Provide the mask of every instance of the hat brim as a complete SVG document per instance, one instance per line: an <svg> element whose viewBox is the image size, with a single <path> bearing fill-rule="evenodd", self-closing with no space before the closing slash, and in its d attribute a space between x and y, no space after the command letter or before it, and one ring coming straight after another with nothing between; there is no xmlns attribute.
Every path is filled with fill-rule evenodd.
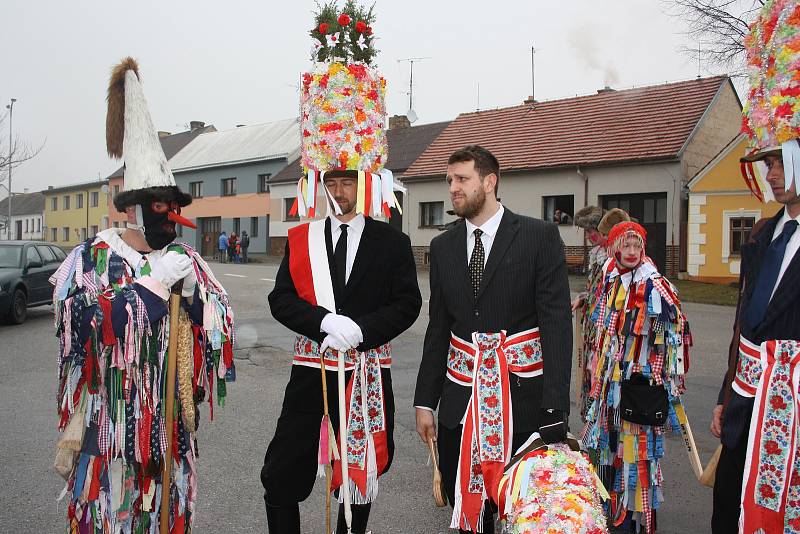
<svg viewBox="0 0 800 534"><path fill-rule="evenodd" d="M741 163L748 163L753 162L760 161L764 159L769 156L777 156L782 154L781 146L769 146L771 147L766 147L753 152L739 159Z"/></svg>
<svg viewBox="0 0 800 534"><path fill-rule="evenodd" d="M192 203L192 198L190 194L182 192L177 186L158 186L121 192L114 197L113 202L118 212L124 212L127 207L157 200L167 202L176 201L180 207L184 207Z"/></svg>

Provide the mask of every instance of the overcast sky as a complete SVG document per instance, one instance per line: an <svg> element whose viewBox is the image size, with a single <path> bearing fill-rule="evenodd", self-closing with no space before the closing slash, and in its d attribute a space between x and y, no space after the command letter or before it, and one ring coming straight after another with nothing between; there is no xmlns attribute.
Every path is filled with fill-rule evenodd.
<svg viewBox="0 0 800 534"><path fill-rule="evenodd" d="M111 66L128 54L138 59L144 87L156 128L172 132L184 131L190 120L204 121L222 130L241 124L255 124L296 116L299 105L297 87L302 72L310 66L314 0L275 1L147 1L127 2L82 0L78 2L3 0L0 41L0 111L13 97L18 100L14 108L13 133L34 146L45 143L41 153L14 172L13 188L34 190L105 177L119 166L106 155L104 137L106 87ZM420 124L452 119L478 107L478 83L481 110L519 104L531 93L531 45L536 47L536 96L539 101L592 93L607 83L618 89L697 77L698 63L679 52L681 47L689 44L680 22L666 14L660 0L486 1L376 0L374 29L380 52L376 61L388 83L387 104L389 114L405 114L408 104L409 65L397 60L410 57L431 57L414 65L414 107ZM0 137L7 144L7 119ZM716 74L703 67L702 75Z"/></svg>

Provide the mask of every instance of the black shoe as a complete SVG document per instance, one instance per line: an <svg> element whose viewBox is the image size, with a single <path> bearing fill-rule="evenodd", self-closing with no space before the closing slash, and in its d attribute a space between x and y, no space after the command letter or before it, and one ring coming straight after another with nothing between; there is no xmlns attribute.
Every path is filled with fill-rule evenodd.
<svg viewBox="0 0 800 534"><path fill-rule="evenodd" d="M299 508L298 504L286 506L272 506L266 503L266 508L268 532L271 534L300 534L300 521Z"/></svg>

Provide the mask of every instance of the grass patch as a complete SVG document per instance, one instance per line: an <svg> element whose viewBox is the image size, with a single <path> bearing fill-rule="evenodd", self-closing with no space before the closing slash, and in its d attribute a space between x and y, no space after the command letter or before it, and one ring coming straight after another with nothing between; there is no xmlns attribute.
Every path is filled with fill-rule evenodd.
<svg viewBox="0 0 800 534"><path fill-rule="evenodd" d="M680 298L682 302L690 302L731 306L735 306L737 302L739 292L738 288L727 285L711 284L693 281L672 279L672 283L678 288Z"/></svg>

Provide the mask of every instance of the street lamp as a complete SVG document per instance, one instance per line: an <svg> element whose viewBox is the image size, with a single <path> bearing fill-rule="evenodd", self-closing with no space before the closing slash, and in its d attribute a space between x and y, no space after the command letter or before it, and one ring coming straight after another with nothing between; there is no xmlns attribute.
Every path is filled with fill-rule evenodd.
<svg viewBox="0 0 800 534"><path fill-rule="evenodd" d="M12 157L13 135L12 124L13 126L13 106L17 99L11 97L11 103L5 107L9 110L9 146L8 169L8 216L6 228L6 235L7 239L11 240L11 230L10 230L12 219L12 209L11 205L12 199Z"/></svg>

